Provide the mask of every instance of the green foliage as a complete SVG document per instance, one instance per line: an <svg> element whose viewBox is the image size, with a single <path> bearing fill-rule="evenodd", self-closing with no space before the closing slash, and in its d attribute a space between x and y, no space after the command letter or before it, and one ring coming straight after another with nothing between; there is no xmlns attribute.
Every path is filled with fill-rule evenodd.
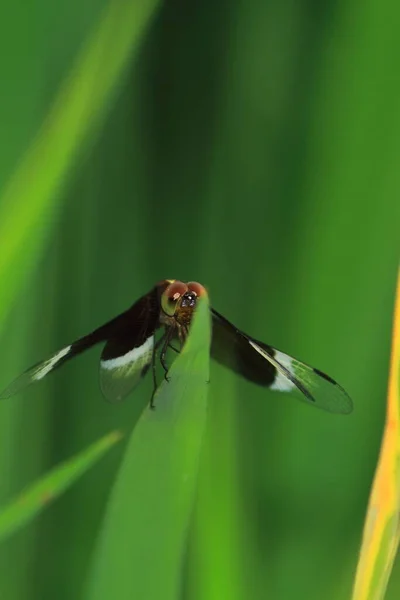
<svg viewBox="0 0 400 600"><path fill-rule="evenodd" d="M367 499L376 462L384 418L393 298L398 260L400 100L398 73L400 7L395 1L333 3L238 1L165 2L147 29L156 1L89 0L55 3L39 0L31 10L9 2L0 8L2 80L0 100L0 247L1 283L2 351L1 387L28 366L121 312L163 277L197 280L208 286L212 303L241 329L331 374L348 390L356 406L351 416L340 418L312 409L287 396L255 387L212 365L209 410L195 515L191 525L178 600L260 600L346 600L350 597ZM151 381L145 383L120 407L102 402L96 375L98 351L75 360L34 389L0 405L0 498L3 504L64 459L113 430L134 430L122 469L139 464L131 450L138 434L135 425L151 394ZM87 597L87 581L106 550L103 545L123 472L119 470L124 444L120 445L55 503L0 547L0 596L12 600L74 600ZM145 577L143 567L115 537L113 563L129 561L132 580ZM165 580L149 563L155 599L163 598ZM386 599L396 600L400 592L400 575L395 566ZM75 88L75 110L68 112L65 94L53 111L59 92ZM128 538L141 517L136 507L125 519ZM90 62L82 61L98 32L103 32ZM160 520L150 533L153 544L156 526L165 533L169 524ZM61 129L47 128L56 113ZM148 543L143 525L137 542ZM33 215L27 201L41 208ZM154 418L161 415L160 396Z"/></svg>
<svg viewBox="0 0 400 600"><path fill-rule="evenodd" d="M47 506L69 487L109 450L121 437L120 432L112 432L93 444L88 448L67 462L56 467L27 489L7 506L0 509L0 541L2 541L25 525L41 512Z"/></svg>
<svg viewBox="0 0 400 600"><path fill-rule="evenodd" d="M123 2L111 2L100 18L71 71L58 93L54 103L30 146L20 160L19 164L7 183L0 199L0 238L2 242L2 250L0 254L0 279L8 283L0 288L0 315L4 320L4 314L22 285L23 278L39 257L43 243L43 237L57 207L60 187L65 181L80 154L82 145L87 142L89 134L93 137L93 128L109 103L109 98L116 86L133 49L137 47L158 0L148 0L128 7ZM104 56L106 46L108 55Z"/></svg>
<svg viewBox="0 0 400 600"><path fill-rule="evenodd" d="M173 600L179 596L189 525L196 489L199 458L206 419L207 396L209 372L210 320L207 300L199 306L186 346L169 371L170 382L164 381L155 397L156 410L146 409L134 430L121 467L105 517L105 522L96 553L94 567L91 574L89 599L99 600L117 597L121 600L137 597L156 598L161 588L164 600Z"/></svg>

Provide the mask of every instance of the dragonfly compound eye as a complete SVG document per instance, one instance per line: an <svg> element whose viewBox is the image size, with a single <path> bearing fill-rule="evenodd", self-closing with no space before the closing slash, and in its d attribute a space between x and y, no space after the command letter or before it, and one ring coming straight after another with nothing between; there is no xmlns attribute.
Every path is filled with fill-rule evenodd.
<svg viewBox="0 0 400 600"><path fill-rule="evenodd" d="M161 308L165 314L172 317L175 313L179 303L183 296L187 291L187 285L182 282L176 281L168 286L162 295L161 300Z"/></svg>

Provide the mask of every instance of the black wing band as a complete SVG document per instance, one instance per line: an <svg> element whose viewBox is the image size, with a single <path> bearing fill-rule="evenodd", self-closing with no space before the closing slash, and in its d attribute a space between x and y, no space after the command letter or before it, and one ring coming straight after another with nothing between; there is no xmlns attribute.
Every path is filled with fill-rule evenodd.
<svg viewBox="0 0 400 600"><path fill-rule="evenodd" d="M116 357L127 351L143 344L143 336L149 336L149 331L154 332L158 316L158 293L155 287L152 291L141 298L125 312L88 334L54 353L46 359L36 364L25 371L0 393L0 398L7 398L19 392L32 383L39 381L71 359L97 344L107 342L103 355L104 359Z"/></svg>
<svg viewBox="0 0 400 600"><path fill-rule="evenodd" d="M212 308L213 333L212 346L212 355L217 361L238 373L250 381L277 391L299 391L301 399L329 412L347 414L351 412L353 407L351 399L345 390L333 379L324 373L273 347L256 340L239 330Z"/></svg>

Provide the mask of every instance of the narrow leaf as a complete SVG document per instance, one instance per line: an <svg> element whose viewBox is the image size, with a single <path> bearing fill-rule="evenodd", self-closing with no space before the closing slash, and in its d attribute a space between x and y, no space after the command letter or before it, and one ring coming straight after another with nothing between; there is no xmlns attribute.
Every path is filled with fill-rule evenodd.
<svg viewBox="0 0 400 600"><path fill-rule="evenodd" d="M399 375L400 367L400 271L399 273L394 320L393 337L386 421L380 455L370 498L353 593L353 600L378 600L384 597L399 542L400 480L400 379Z"/></svg>
<svg viewBox="0 0 400 600"><path fill-rule="evenodd" d="M155 398L156 410L146 409L134 431L112 494L91 575L87 598L94 600L143 598L150 599L176 600L179 596L180 580L188 526L194 501L198 470L199 457L206 419L206 403L208 390L210 330L208 301L204 299L198 306L187 342L169 372L170 382L164 382Z"/></svg>
<svg viewBox="0 0 400 600"><path fill-rule="evenodd" d="M54 216L54 212L60 200L59 189L77 159L79 149L93 132L129 59L141 40L144 32L157 5L159 0L145 0L126 2L119 0L111 0L102 15L87 43L61 88L41 129L0 195L0 236L1 242L0 265L0 281L8 283L0 287L0 326L15 294L43 246L45 233Z"/></svg>
<svg viewBox="0 0 400 600"><path fill-rule="evenodd" d="M114 431L97 441L88 448L68 461L59 465L31 486L7 506L0 509L0 542L29 522L44 509L47 505L64 492L68 488L109 450L123 436L120 432Z"/></svg>

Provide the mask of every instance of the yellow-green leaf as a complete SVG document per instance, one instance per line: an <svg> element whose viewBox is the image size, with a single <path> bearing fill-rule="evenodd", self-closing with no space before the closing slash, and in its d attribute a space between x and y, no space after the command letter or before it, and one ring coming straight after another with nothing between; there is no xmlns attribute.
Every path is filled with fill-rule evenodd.
<svg viewBox="0 0 400 600"><path fill-rule="evenodd" d="M386 421L380 455L370 498L353 594L353 600L378 600L384 597L399 542L400 478L400 379L399 375L400 367L400 272L399 272L393 331L393 338Z"/></svg>

